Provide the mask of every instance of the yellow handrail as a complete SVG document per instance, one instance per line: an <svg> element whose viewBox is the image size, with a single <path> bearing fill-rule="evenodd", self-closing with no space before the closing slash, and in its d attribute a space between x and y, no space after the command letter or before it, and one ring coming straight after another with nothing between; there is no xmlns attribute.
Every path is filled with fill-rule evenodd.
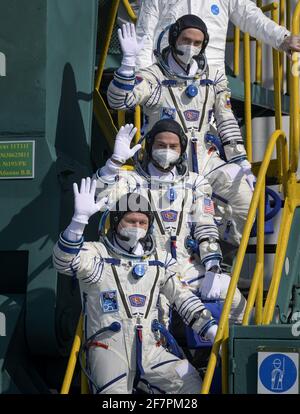
<svg viewBox="0 0 300 414"><path fill-rule="evenodd" d="M78 323L70 355L67 367L62 386L60 393L61 394L68 394L69 392L73 377L80 348L82 340L83 322L83 316L81 315Z"/></svg>
<svg viewBox="0 0 300 414"><path fill-rule="evenodd" d="M280 59L280 67L281 85L281 91L283 94L284 90L284 53L282 50L280 53L279 51ZM279 13L279 19L278 23L283 26L285 25L285 0L280 0Z"/></svg>
<svg viewBox="0 0 300 414"><path fill-rule="evenodd" d="M112 1L112 5L108 18L108 27L106 33L105 39L103 41L104 48L101 54L95 81L95 89L99 91L101 81L105 63L109 47L110 42L112 35L115 21L120 2L120 0L110 0Z"/></svg>
<svg viewBox="0 0 300 414"><path fill-rule="evenodd" d="M240 30L239 28L235 26L234 29L234 71L234 76L239 76L240 70Z"/></svg>
<svg viewBox="0 0 300 414"><path fill-rule="evenodd" d="M134 122L135 126L137 129L136 135L135 136L134 141L136 144L139 140L141 136L141 108L139 105L135 107L134 118Z"/></svg>
<svg viewBox="0 0 300 414"><path fill-rule="evenodd" d="M256 79L255 81L257 84L261 84L262 82L262 42L258 40L256 42ZM262 8L262 0L257 0L257 7Z"/></svg>
<svg viewBox="0 0 300 414"><path fill-rule="evenodd" d="M137 20L137 17L130 4L128 0L122 0L124 6L128 15L134 24Z"/></svg>
<svg viewBox="0 0 300 414"><path fill-rule="evenodd" d="M291 78L290 63L290 59L287 55L286 60L286 67L287 85L287 94L290 95L291 87ZM286 0L286 27L290 32L291 24L291 7L290 0Z"/></svg>
<svg viewBox="0 0 300 414"><path fill-rule="evenodd" d="M282 112L281 107L282 109L281 101L282 85L283 73L282 68L280 65L280 54L277 50L273 49L272 51L273 57L273 72L274 92L275 114L275 129L278 130L282 129ZM283 177L282 176L282 150L280 140L276 146L276 150L278 166L278 176L279 182L282 182ZM272 19L275 23L279 24L279 11L277 6L276 8L274 2L274 7L272 11Z"/></svg>
<svg viewBox="0 0 300 414"><path fill-rule="evenodd" d="M265 236L264 238L265 216L265 178L262 183L259 202L257 224L257 254L256 252L257 260L257 264L260 264L261 271L258 273L259 277L257 289L256 303L255 312L255 322L257 325L262 323L263 311L263 295L264 281L263 276L264 276L263 272L264 266L264 244Z"/></svg>
<svg viewBox="0 0 300 414"><path fill-rule="evenodd" d="M292 134L290 142L290 164L291 172L295 173L297 170L299 158L299 54L295 52L292 55L292 62L291 85L292 90L291 93L291 102L290 125L290 130ZM292 34L297 35L299 32L300 10L300 2L298 2L293 16L292 23Z"/></svg>
<svg viewBox="0 0 300 414"><path fill-rule="evenodd" d="M245 129L246 147L247 157L250 163L252 160L252 112L251 103L252 105L251 94L251 68L250 61L251 63L250 52L250 37L248 33L244 33L244 101L244 107Z"/></svg>
<svg viewBox="0 0 300 414"><path fill-rule="evenodd" d="M208 394L211 383L217 360L217 357L221 343L224 338L225 329L233 299L234 293L237 286L238 280L242 266L250 234L255 217L257 208L260 200L262 200L262 192L264 189L266 173L271 159L274 148L278 140L280 139L284 141L286 140L284 132L280 130L273 133L269 141L261 167L258 176L248 215L240 245L237 255L237 259L235 264L234 269L221 316L217 333L210 357L201 392L203 394ZM283 169L284 174L287 175L288 171L284 168ZM260 228L262 231L261 221L263 221L261 217ZM252 294L256 296L257 292L252 292ZM257 284L260 278L256 277ZM287 150L286 146L283 146Z"/></svg>

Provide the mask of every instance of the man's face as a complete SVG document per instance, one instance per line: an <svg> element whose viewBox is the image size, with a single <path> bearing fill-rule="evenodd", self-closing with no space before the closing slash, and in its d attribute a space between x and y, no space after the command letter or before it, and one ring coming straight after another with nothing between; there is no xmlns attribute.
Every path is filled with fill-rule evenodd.
<svg viewBox="0 0 300 414"><path fill-rule="evenodd" d="M187 28L181 32L177 40L176 44L177 46L182 45L189 45L197 47L202 47L202 46L204 39L204 34L199 29L193 28Z"/></svg>
<svg viewBox="0 0 300 414"><path fill-rule="evenodd" d="M119 232L121 228L131 227L135 227L143 229L147 231L148 230L149 222L148 216L146 214L139 212L127 212L123 217L118 226L117 231Z"/></svg>
<svg viewBox="0 0 300 414"><path fill-rule="evenodd" d="M159 132L155 137L153 145L152 150L159 149L171 149L175 151L180 155L181 153L181 147L179 138L175 133L169 132Z"/></svg>

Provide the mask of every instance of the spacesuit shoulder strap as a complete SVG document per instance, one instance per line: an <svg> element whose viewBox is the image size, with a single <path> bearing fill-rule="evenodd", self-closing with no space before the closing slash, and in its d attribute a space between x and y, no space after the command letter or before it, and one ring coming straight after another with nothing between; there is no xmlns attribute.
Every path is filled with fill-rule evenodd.
<svg viewBox="0 0 300 414"><path fill-rule="evenodd" d="M117 287L119 293L125 310L127 317L131 319L132 317L129 307L127 302L126 297L121 284L115 264L111 264L111 267L113 274Z"/></svg>
<svg viewBox="0 0 300 414"><path fill-rule="evenodd" d="M160 271L160 267L158 264L157 267L155 279L150 292L149 299L145 315L145 319L147 318L151 309L154 296L155 289L159 279ZM155 260L158 261L158 256L156 251L155 254Z"/></svg>
<svg viewBox="0 0 300 414"><path fill-rule="evenodd" d="M183 115L181 110L180 109L173 91L171 85L168 85L168 90L173 103L178 115L180 119L180 121L185 133L189 132Z"/></svg>

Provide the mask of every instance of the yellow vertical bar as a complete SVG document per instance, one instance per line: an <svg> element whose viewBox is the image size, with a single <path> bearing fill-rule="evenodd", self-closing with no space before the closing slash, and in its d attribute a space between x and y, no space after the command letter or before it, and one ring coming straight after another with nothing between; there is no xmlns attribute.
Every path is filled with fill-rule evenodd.
<svg viewBox="0 0 300 414"><path fill-rule="evenodd" d="M141 136L141 108L139 105L135 107L134 118L134 122L136 129L137 127L137 132L134 140L136 144L139 140Z"/></svg>
<svg viewBox="0 0 300 414"><path fill-rule="evenodd" d="M287 85L287 94L290 95L291 87L291 74L290 59L287 55L286 60L286 71L287 81L286 79ZM290 32L291 24L291 7L290 0L286 0L286 27Z"/></svg>
<svg viewBox="0 0 300 414"><path fill-rule="evenodd" d="M290 144L290 168L292 173L295 173L297 171L299 156L299 63L298 61L299 53L294 52L292 55L292 63L291 86L291 98L290 105L291 103L290 130L292 132ZM297 35L299 32L300 3L300 2L298 2L294 12L292 23L292 34Z"/></svg>
<svg viewBox="0 0 300 414"><path fill-rule="evenodd" d="M225 324L224 334L222 344L222 394L228 394L228 377L229 373L228 366L228 349L229 329L229 321L227 320Z"/></svg>
<svg viewBox="0 0 300 414"><path fill-rule="evenodd" d="M60 394L68 394L69 392L73 377L75 369L82 338L83 320L83 316L81 315L77 326L75 335L71 350L69 359Z"/></svg>
<svg viewBox="0 0 300 414"><path fill-rule="evenodd" d="M257 84L261 84L262 82L262 42L257 40L256 43L256 77L255 81ZM257 0L257 7L261 8L262 6L262 0Z"/></svg>
<svg viewBox="0 0 300 414"><path fill-rule="evenodd" d="M274 92L275 114L275 127L278 131L282 129L282 121L281 88L281 78L280 59L280 55L277 50L273 49L272 51L273 57L273 72ZM282 174L283 176L282 167L282 149L281 147L282 141L278 140L276 145L277 155L277 161L278 177L280 184L282 181ZM279 13L278 8L274 7L272 11L272 20L278 24L279 22Z"/></svg>
<svg viewBox="0 0 300 414"><path fill-rule="evenodd" d="M118 127L119 129L126 124L126 112L124 111L118 110L117 114L118 122Z"/></svg>
<svg viewBox="0 0 300 414"><path fill-rule="evenodd" d="M262 185L261 192L259 202L258 214L257 223L257 252L256 254L257 262L260 263L262 271L260 277L258 281L256 301L255 312L255 323L258 325L262 323L263 311L263 300L264 278L264 236L265 214L265 178Z"/></svg>
<svg viewBox="0 0 300 414"><path fill-rule="evenodd" d="M284 58L285 56L283 52L280 52L280 72L281 88L281 92L284 93ZM283 26L285 26L285 0L280 0L279 23L278 21L278 23Z"/></svg>
<svg viewBox="0 0 300 414"><path fill-rule="evenodd" d="M124 7L128 15L134 24L137 21L137 17L130 4L128 0L122 0Z"/></svg>
<svg viewBox="0 0 300 414"><path fill-rule="evenodd" d="M95 81L95 89L99 91L101 81L105 63L108 51L111 38L117 13L119 6L120 0L111 0L111 4L112 3L108 18L108 27L106 33L105 39L103 41L104 46L101 54Z"/></svg>
<svg viewBox="0 0 300 414"><path fill-rule="evenodd" d="M248 33L244 33L244 90L245 100L244 104L245 118L245 125L246 145L247 157L250 163L252 161L252 127L251 104L251 69L250 60L251 62L250 55L250 37Z"/></svg>
<svg viewBox="0 0 300 414"><path fill-rule="evenodd" d="M253 308L257 295L258 283L259 285L260 280L263 276L263 271L262 264L260 263L256 263L256 265L251 284L249 293L248 295L246 307L243 318L242 325L248 325L251 312Z"/></svg>
<svg viewBox="0 0 300 414"><path fill-rule="evenodd" d="M239 76L240 70L240 30L239 28L235 26L234 29L234 76Z"/></svg>
<svg viewBox="0 0 300 414"><path fill-rule="evenodd" d="M281 224L284 229L282 235L281 242L277 244L276 253L277 258L276 263L276 267L274 262L274 267L272 279L270 288L267 297L263 317L263 324L268 324L272 321L274 313L281 278L284 261L286 253L293 216L293 210L289 203L289 199L286 197L284 209L286 210L285 220Z"/></svg>

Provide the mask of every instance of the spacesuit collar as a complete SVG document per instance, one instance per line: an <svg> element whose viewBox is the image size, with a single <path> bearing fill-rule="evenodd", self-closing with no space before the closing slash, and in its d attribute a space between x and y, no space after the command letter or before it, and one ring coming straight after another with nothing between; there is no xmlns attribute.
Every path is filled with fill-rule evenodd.
<svg viewBox="0 0 300 414"><path fill-rule="evenodd" d="M178 175L176 167L174 166L172 170L168 171L162 171L157 168L150 162L148 166L148 173L149 173L151 177L159 178L162 181L173 181Z"/></svg>
<svg viewBox="0 0 300 414"><path fill-rule="evenodd" d="M118 236L119 235L114 235L113 240L113 244L125 253L128 253L133 255L140 256L144 255L145 252L143 247L141 243L139 241L132 249L125 240L121 240Z"/></svg>
<svg viewBox="0 0 300 414"><path fill-rule="evenodd" d="M168 58L168 64L171 70L177 74L180 75L184 75L193 76L197 73L198 69L198 63L193 59L192 58L192 62L189 66L189 71L187 72L175 59L172 54L173 53L169 53Z"/></svg>

